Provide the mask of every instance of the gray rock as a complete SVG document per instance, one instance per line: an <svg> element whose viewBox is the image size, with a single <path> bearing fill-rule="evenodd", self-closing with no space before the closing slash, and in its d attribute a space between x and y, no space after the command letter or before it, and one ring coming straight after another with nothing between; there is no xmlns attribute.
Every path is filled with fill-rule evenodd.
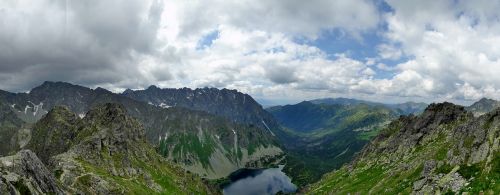
<svg viewBox="0 0 500 195"><path fill-rule="evenodd" d="M0 189L4 190L7 189L9 193L20 193L20 191L28 191L32 194L45 194L49 193L56 194L64 194L63 189L56 181L56 180L52 174L31 150L24 150L17 153L17 155L0 158L0 168L1 172L0 179L2 180ZM0 191L2 194L8 192L4 191Z"/></svg>
<svg viewBox="0 0 500 195"><path fill-rule="evenodd" d="M424 179L418 180L413 183L413 190L415 191L419 191L423 187L427 180L425 177Z"/></svg>

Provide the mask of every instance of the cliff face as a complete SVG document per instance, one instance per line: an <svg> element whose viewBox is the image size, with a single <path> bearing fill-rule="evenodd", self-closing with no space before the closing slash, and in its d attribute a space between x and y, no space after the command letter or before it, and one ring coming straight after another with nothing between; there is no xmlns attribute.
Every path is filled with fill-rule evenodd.
<svg viewBox="0 0 500 195"><path fill-rule="evenodd" d="M411 193L420 194L442 192L466 192L496 194L500 191L500 154L499 150L500 134L500 110L498 109L476 118L462 107L448 103L432 104L419 116L402 117L394 121L363 149L353 162L336 171L324 176L322 180L308 188L314 193L338 193L342 194L350 192L376 193Z"/></svg>

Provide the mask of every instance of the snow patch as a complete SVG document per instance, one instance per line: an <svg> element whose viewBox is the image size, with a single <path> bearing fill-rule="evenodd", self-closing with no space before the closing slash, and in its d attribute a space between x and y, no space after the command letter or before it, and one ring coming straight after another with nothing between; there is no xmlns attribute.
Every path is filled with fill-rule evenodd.
<svg viewBox="0 0 500 195"><path fill-rule="evenodd" d="M230 129L233 131L234 135L234 151L236 155L238 151L238 141L236 131L234 129Z"/></svg>
<svg viewBox="0 0 500 195"><path fill-rule="evenodd" d="M81 113L77 115L80 117L78 118L82 119L87 115L83 113Z"/></svg>
<svg viewBox="0 0 500 195"><path fill-rule="evenodd" d="M159 141L166 140L167 140L168 136L168 132L166 132L163 138L161 137L163 136L159 135Z"/></svg>
<svg viewBox="0 0 500 195"><path fill-rule="evenodd" d="M24 114L27 114L27 110L32 108L28 105L26 105L24 112Z"/></svg>
<svg viewBox="0 0 500 195"><path fill-rule="evenodd" d="M334 157L335 158L336 158L345 154L349 149L349 147L347 147L344 151Z"/></svg>
<svg viewBox="0 0 500 195"><path fill-rule="evenodd" d="M173 106L170 106L162 102L162 103L159 104L159 107L164 108L169 108Z"/></svg>
<svg viewBox="0 0 500 195"><path fill-rule="evenodd" d="M14 163L8 160L5 161L3 161L3 164L8 167L9 167Z"/></svg>
<svg viewBox="0 0 500 195"><path fill-rule="evenodd" d="M15 108L15 105L17 104L12 104L11 107L14 108Z"/></svg>

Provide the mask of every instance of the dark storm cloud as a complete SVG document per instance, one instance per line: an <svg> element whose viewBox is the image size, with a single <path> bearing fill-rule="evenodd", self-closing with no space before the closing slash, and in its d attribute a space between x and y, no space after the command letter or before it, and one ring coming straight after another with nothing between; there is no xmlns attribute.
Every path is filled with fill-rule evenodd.
<svg viewBox="0 0 500 195"><path fill-rule="evenodd" d="M12 1L8 0L0 4L0 58L0 89L19 91L27 90L45 80L60 80L73 82L86 85L93 85L107 83L113 83L119 85L136 85L142 82L146 83L147 79L138 74L138 59L154 53L154 44L163 6L159 1L149 2L138 0L128 0L127 2L115 0L103 1L99 0L85 1ZM130 81L126 80L132 75L137 79Z"/></svg>
<svg viewBox="0 0 500 195"><path fill-rule="evenodd" d="M287 66L271 66L266 69L266 77L276 84L285 84L292 83L298 81L298 79L295 74L295 68Z"/></svg>

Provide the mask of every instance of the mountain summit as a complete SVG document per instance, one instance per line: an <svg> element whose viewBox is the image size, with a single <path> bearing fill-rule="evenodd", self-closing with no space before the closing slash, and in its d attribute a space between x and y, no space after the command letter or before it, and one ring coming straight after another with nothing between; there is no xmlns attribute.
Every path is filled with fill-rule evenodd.
<svg viewBox="0 0 500 195"><path fill-rule="evenodd" d="M485 98L481 98L481 99L471 105L465 108L468 110L472 112L475 116L479 116L491 111L499 107L500 107L500 102L496 100Z"/></svg>

